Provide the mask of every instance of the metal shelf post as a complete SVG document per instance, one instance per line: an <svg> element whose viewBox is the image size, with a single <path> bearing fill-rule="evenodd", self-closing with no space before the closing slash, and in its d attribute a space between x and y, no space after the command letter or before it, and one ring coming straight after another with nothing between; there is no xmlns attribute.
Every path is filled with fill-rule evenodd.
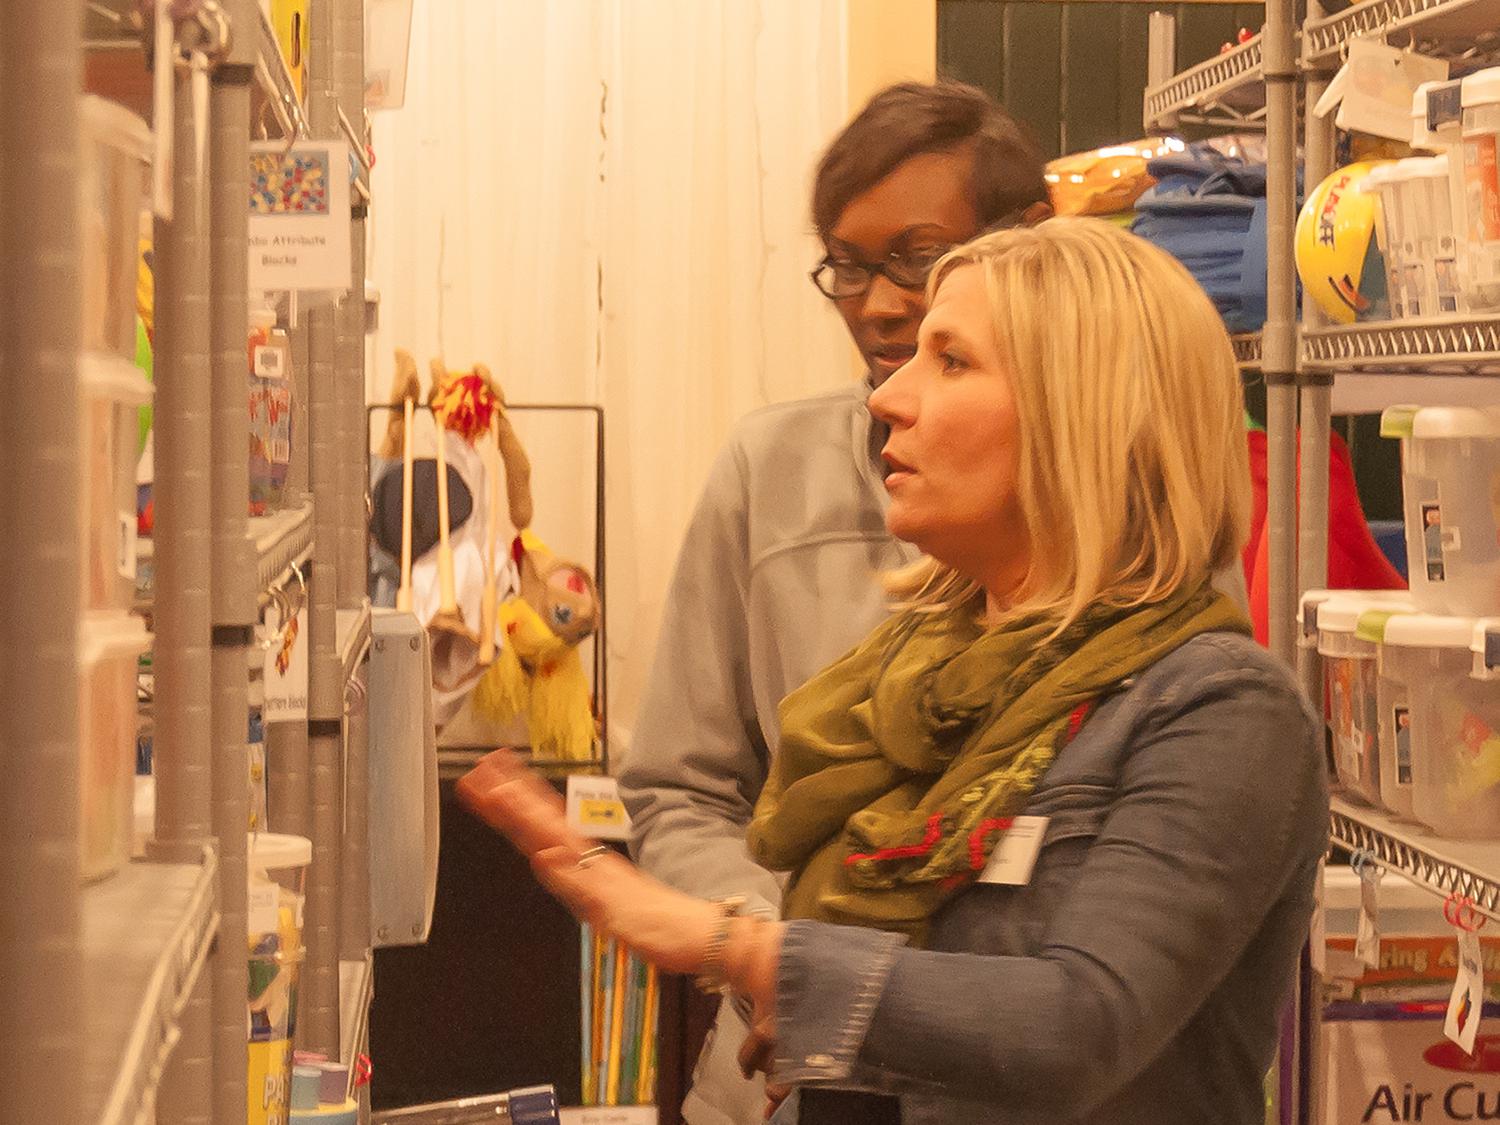
<svg viewBox="0 0 1500 1125"><path fill-rule="evenodd" d="M1333 374L1299 365L1298 378L1301 411L1300 444L1298 559L1298 594L1327 585L1329 497L1328 457ZM1332 117L1316 115L1313 111L1333 75L1329 70L1305 63L1304 185L1308 192L1334 170L1335 138ZM1304 292L1301 311L1303 328L1319 328L1328 321L1311 295ZM1320 0L1309 0L1306 18L1308 25L1324 17ZM1313 674L1303 668L1304 677Z"/></svg>
<svg viewBox="0 0 1500 1125"><path fill-rule="evenodd" d="M341 532L338 547L338 609L359 610L366 602L368 566L366 503L368 468L365 399L365 244L367 204L355 195L351 219L351 288L340 304L337 376L339 389L341 480ZM370 945L370 911L367 815L368 730L358 701L351 705L344 732L345 761L344 790L345 825L340 875L340 922L341 954L344 959L363 960ZM337 0L335 15L335 72L337 99L344 121L363 122L364 93L363 0ZM339 685L345 699L360 692L352 681Z"/></svg>
<svg viewBox="0 0 1500 1125"><path fill-rule="evenodd" d="M1267 319L1263 332L1263 371L1267 387L1268 473L1267 532L1269 539L1269 621L1271 650L1291 665L1295 659L1296 561L1296 431L1297 419L1295 283L1293 269L1293 237L1295 216L1296 100L1297 67L1294 53L1293 0L1268 0L1263 44L1268 158L1267 177Z"/></svg>
<svg viewBox="0 0 1500 1125"><path fill-rule="evenodd" d="M83 4L75 0L49 4L0 4L0 217L0 308L0 363L9 399L0 426L0 459L7 487L0 494L0 524L11 558L0 591L0 631L8 657L0 674L0 743L5 749L9 775L0 790L0 883L8 898L0 914L0 1012L0 1122L81 1120L82 1084L58 1077L76 1075L83 1015L78 833L77 619L80 549L73 518L79 502L78 353L82 338L79 208L72 186L78 179Z"/></svg>
<svg viewBox="0 0 1500 1125"><path fill-rule="evenodd" d="M337 636L337 586L341 477L336 377L337 309L321 303L309 312L309 464L315 526L309 622L310 654L308 736L311 771L310 833L314 855L308 877L305 930L306 944L298 1035L299 1046L339 1058L339 972L338 895L342 824L342 675ZM332 0L320 0L310 8L308 63L308 116L313 139L330 140L340 136L334 78L334 16Z"/></svg>
<svg viewBox="0 0 1500 1125"><path fill-rule="evenodd" d="M211 833L212 777L210 546L211 286L206 152L199 156L198 131L210 127L209 104L198 104L190 77L178 75L175 89L173 152L174 219L157 222L155 238L156 336L154 439L155 558L154 665L157 704L153 749L157 799L155 834L147 849L155 859L196 863ZM201 979L181 1018L183 1033L163 1080L158 1102L161 1119L183 1125L210 1125L213 1119L211 973Z"/></svg>
<svg viewBox="0 0 1500 1125"><path fill-rule="evenodd" d="M257 575L249 544L248 383L246 341L248 329L248 210L246 198L256 42L247 32L258 24L255 0L221 0L233 27L243 31L231 37L229 56L215 70L212 89L211 261L212 327L212 533L213 831L218 840L221 918L213 965L214 1057L214 1120L235 1121L245 1112L248 1056L245 1017L248 983L247 853L248 799L248 657L254 641Z"/></svg>

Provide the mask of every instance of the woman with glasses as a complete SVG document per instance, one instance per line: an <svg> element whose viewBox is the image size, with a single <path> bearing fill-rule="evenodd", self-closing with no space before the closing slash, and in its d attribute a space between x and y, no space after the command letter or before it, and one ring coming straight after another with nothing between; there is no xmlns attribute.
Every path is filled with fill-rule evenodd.
<svg viewBox="0 0 1500 1125"><path fill-rule="evenodd" d="M674 887L703 898L744 895L747 911L778 917L781 883L746 853L745 831L778 742L777 704L865 635L887 614L876 575L915 559L915 549L891 537L884 524L884 427L866 408L872 390L912 356L926 302L926 274L942 252L1019 211L1046 211L1043 158L1016 122L980 90L947 82L896 85L876 95L831 144L817 167L810 208L824 257L812 279L844 322L862 357L863 379L845 369L813 375L835 390L758 410L736 424L708 475L676 560L651 669L618 781L633 822L632 852L644 869ZM735 1054L748 1030L732 1008L724 1006L682 1110L689 1125L758 1125L765 1100L760 1084L740 1077Z"/></svg>
<svg viewBox="0 0 1500 1125"><path fill-rule="evenodd" d="M976 239L937 263L915 356L873 394L869 407L888 427L888 527L924 556L890 581L898 609L863 642L782 703L780 745L748 831L750 855L789 879L780 922L673 891L570 832L553 792L501 754L462 782L464 800L528 854L540 879L575 912L663 967L726 989L753 1008L756 1030L742 1061L767 1070L778 1091L794 1088L773 1120L1031 1125L1250 1125L1264 1120L1262 1085L1307 929L1328 816L1320 726L1284 668L1253 642L1243 614L1209 583L1243 545L1249 501L1240 389L1229 340L1208 299L1178 263L1149 244L1095 219L1060 219Z"/></svg>

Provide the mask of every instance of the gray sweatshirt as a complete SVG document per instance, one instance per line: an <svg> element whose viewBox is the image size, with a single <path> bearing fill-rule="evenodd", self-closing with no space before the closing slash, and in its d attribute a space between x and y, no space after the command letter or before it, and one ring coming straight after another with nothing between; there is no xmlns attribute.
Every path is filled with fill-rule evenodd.
<svg viewBox="0 0 1500 1125"><path fill-rule="evenodd" d="M779 915L780 883L747 855L743 834L766 777L770 751L779 739L777 708L783 697L861 641L889 613L878 575L917 557L914 549L891 538L883 525L886 497L875 457L883 437L865 407L870 387L861 383L825 395L764 408L741 421L715 463L683 543L667 600L653 668L619 782L633 821L632 854L647 871L686 892L708 899L743 893L760 913ZM692 1125L753 1125L763 1119L760 1085L739 1078L733 1059L744 1029L726 1008L684 1111Z"/></svg>

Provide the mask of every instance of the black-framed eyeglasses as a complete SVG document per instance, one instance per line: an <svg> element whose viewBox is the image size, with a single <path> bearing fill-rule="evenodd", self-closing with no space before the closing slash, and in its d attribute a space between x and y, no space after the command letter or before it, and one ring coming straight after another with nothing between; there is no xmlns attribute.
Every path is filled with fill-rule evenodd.
<svg viewBox="0 0 1500 1125"><path fill-rule="evenodd" d="M922 289L936 263L957 244L951 244L906 251L893 251L878 263L872 264L827 255L810 274L812 282L828 299L837 300L860 296L867 292L876 275L883 275L899 287L910 290ZM1035 220L1028 217L1031 205L1006 213L1001 219L985 227L981 233L988 234L1001 230L1033 225Z"/></svg>
<svg viewBox="0 0 1500 1125"><path fill-rule="evenodd" d="M953 247L941 246L917 250L893 252L877 263L873 264L827 255L809 275L813 283L829 299L838 300L860 296L868 291L876 275L884 276L899 288L917 290L924 287L933 267Z"/></svg>

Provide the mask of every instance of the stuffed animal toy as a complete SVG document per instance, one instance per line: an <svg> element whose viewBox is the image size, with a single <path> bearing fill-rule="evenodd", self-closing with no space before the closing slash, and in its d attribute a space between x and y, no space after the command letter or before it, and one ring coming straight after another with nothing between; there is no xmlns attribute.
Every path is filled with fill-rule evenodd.
<svg viewBox="0 0 1500 1125"><path fill-rule="evenodd" d="M593 757L596 728L589 701L589 689L576 646L596 629L599 605L594 581L581 567L556 559L539 539L524 531L513 544L513 556L520 570L520 594L498 608L503 640L499 654L474 691L475 712L492 722L505 723L522 716L526 722L534 754L548 760L588 760Z"/></svg>
<svg viewBox="0 0 1500 1125"><path fill-rule="evenodd" d="M546 759L589 760L593 755L596 733L587 680L576 648L597 626L599 607L594 581L584 568L558 559L529 530L533 515L530 463L506 413L504 396L487 366L453 372L434 359L428 400L438 427L436 472L417 475L420 486L411 500L411 485L404 489L405 508L430 509L436 499L438 541L412 566L413 610L428 629L432 643L435 707L440 728L470 703L475 719L517 731L518 719L535 754ZM379 453L389 461L405 460L411 445L411 425L403 412L393 412ZM448 523L441 492L452 492L455 475L473 502L461 531ZM416 364L407 353L399 352L392 406L415 399ZM390 496L395 482L379 481L375 493Z"/></svg>

